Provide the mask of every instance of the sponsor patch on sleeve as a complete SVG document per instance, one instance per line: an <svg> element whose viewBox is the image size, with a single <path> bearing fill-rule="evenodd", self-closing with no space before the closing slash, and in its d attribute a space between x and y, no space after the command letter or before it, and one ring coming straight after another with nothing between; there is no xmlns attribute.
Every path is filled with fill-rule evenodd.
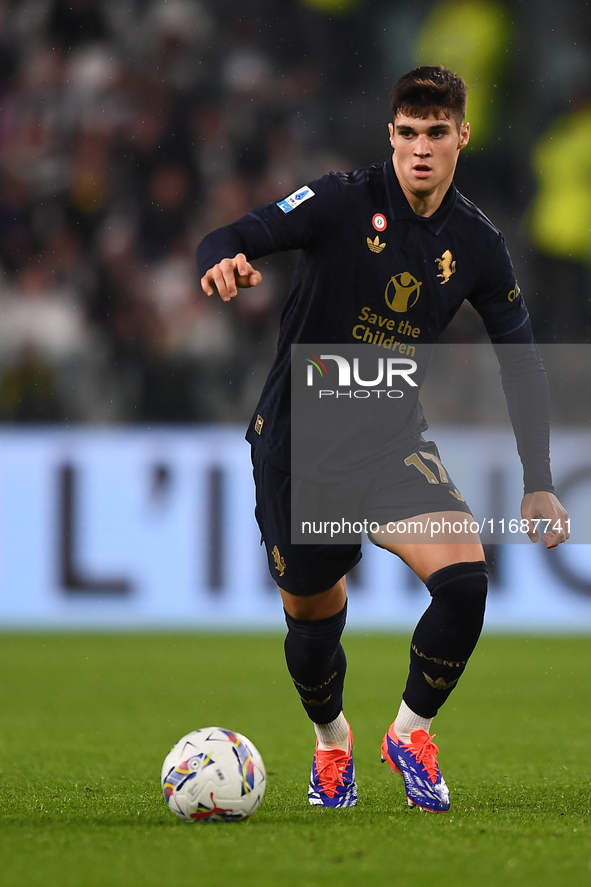
<svg viewBox="0 0 591 887"><path fill-rule="evenodd" d="M303 202L315 196L315 192L308 186L303 186L281 201L277 202L277 206L285 213L290 212Z"/></svg>

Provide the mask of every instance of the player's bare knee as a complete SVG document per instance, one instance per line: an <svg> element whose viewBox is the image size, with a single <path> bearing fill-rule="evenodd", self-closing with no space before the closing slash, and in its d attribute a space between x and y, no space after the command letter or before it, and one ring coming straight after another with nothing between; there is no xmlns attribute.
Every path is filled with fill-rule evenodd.
<svg viewBox="0 0 591 887"><path fill-rule="evenodd" d="M344 575L337 583L327 590L307 596L293 594L284 590L280 589L285 611L295 619L310 620L317 620L329 618L340 612L347 602L346 581Z"/></svg>

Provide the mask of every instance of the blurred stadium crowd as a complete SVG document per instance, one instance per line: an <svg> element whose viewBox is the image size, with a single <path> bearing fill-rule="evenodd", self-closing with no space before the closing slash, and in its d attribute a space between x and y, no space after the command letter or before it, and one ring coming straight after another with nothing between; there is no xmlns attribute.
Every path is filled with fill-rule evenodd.
<svg viewBox="0 0 591 887"><path fill-rule="evenodd" d="M544 0L464 0L457 2L378 0L172 0L2 0L0 10L0 422L147 422L241 421L248 416L270 362L294 257L278 255L261 264L264 282L227 306L206 299L200 291L193 253L202 235L330 170L347 169L387 158L388 88L398 75L421 62L448 64L468 80L474 140L459 169L458 186L504 229L540 340L589 342L591 334L591 89L591 10L588 3ZM482 332L470 312L459 317L449 337L472 342Z"/></svg>

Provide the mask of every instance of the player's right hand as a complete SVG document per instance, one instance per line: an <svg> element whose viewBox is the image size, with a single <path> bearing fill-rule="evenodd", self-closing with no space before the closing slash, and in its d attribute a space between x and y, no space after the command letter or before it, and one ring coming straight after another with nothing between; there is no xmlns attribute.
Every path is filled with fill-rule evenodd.
<svg viewBox="0 0 591 887"><path fill-rule="evenodd" d="M244 254L240 253L232 258L226 258L208 270L201 280L201 286L206 296L213 296L215 287L223 301L228 301L237 295L238 288L244 288L256 286L261 282L262 276L247 260Z"/></svg>

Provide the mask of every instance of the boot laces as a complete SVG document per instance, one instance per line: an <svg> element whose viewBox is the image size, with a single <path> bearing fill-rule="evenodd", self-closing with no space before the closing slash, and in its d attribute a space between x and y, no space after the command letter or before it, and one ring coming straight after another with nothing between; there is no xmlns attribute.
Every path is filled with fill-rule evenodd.
<svg viewBox="0 0 591 887"><path fill-rule="evenodd" d="M439 775L439 770L436 757L438 753L439 749L432 741L436 734L430 736L426 730L417 730L411 734L409 746L419 763L423 764L431 781L435 783Z"/></svg>
<svg viewBox="0 0 591 887"><path fill-rule="evenodd" d="M344 785L343 773L349 761L350 757L349 752L339 749L318 749L316 755L316 769L318 779L322 786L325 793L331 797L335 794L337 787Z"/></svg>

